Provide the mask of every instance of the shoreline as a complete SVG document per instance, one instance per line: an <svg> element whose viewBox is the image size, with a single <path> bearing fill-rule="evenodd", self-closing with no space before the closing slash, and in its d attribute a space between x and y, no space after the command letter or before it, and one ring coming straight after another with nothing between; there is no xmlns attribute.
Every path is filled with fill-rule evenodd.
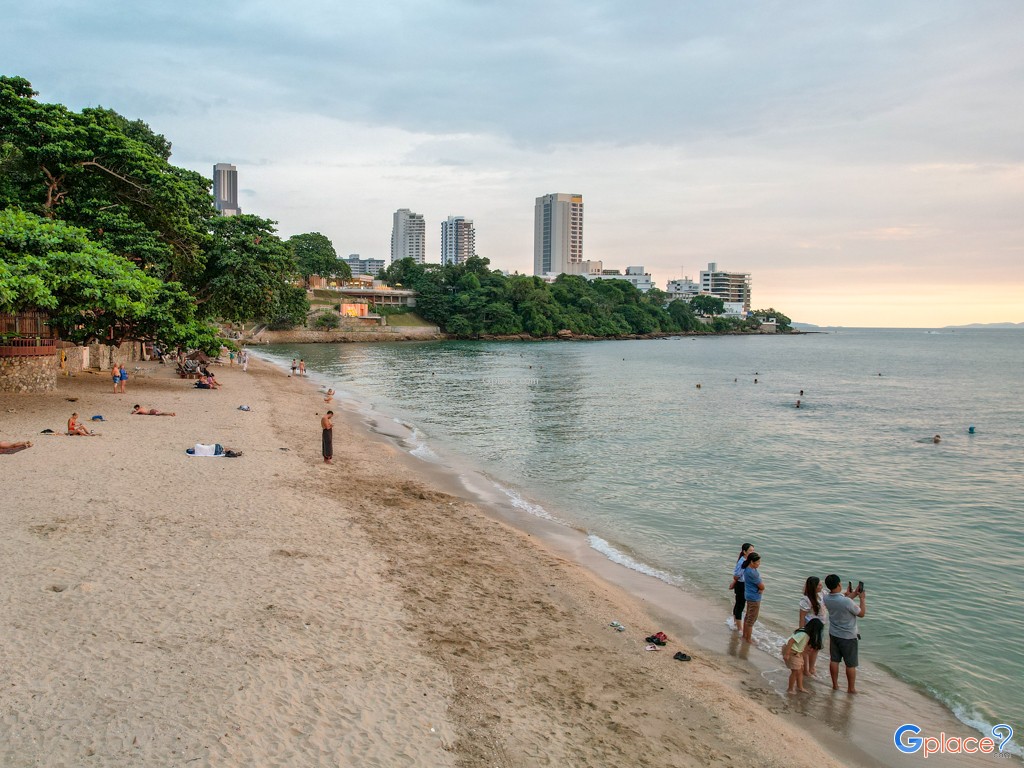
<svg viewBox="0 0 1024 768"><path fill-rule="evenodd" d="M789 718L834 750L858 744L859 758L870 764L886 764L897 755L892 744L893 731L909 717L913 722L926 723L925 730L965 736L990 735L963 720L935 695L870 660L862 661L858 701L865 701L859 712L846 705L836 706L835 697L850 698L845 692L832 693L828 679L828 639L820 657L825 670L811 686L818 695L806 700L786 698L787 671L776 646L783 642L790 631L763 619L755 629L755 646L751 648L737 641L738 635L726 627L731 600L718 600L669 574L663 573L606 541L611 552L593 545L586 530L558 517L545 517L548 510L472 467L459 467L459 457L439 456L428 447L436 462L417 457L403 445L410 436L386 426L393 420L409 431L417 428L352 397L351 412L367 428L398 449L412 471L426 475L434 483L480 507L487 514L537 540L545 547L569 558L602 581L624 589L631 598L642 603L663 626L690 647L697 646L729 669L747 690L759 689L759 698L774 713ZM933 764L980 764L980 757L930 755ZM515 492L520 504L493 491ZM824 697L831 697L819 713L814 710ZM323 386L338 386L322 376ZM630 565L619 561L618 555L631 561ZM322 377L313 372L311 384ZM286 359L276 363L284 370ZM467 486L467 475L476 476Z"/></svg>
<svg viewBox="0 0 1024 768"><path fill-rule="evenodd" d="M568 537L561 550L537 534L518 529L447 489L385 436L369 437L358 413L337 407L334 466L320 463L316 416L328 408L309 382L296 380L258 360L248 375L222 367L224 390L195 391L168 366L144 364L123 396L111 395L105 374L82 374L44 395L0 395L4 439L33 439L34 448L1 458L4 476L18 478L3 525L6 572L0 579L8 635L0 701L4 705L2 763L65 762L94 765L163 764L195 760L198 765L309 764L346 757L364 764L409 765L662 764L879 765L894 759L877 760L843 736L807 727L802 716L737 673L734 663L703 651L684 664L670 659L676 648L692 652L707 632L699 615L684 616L676 631L663 611L679 598L649 583L643 600L580 561L597 554ZM101 438L42 437L40 428L59 428L72 408L106 416ZM212 440L244 452L241 459L188 458L183 448ZM675 641L658 653L644 653L640 637L662 627ZM129 417L133 402L178 412L175 418ZM618 634L607 625L614 618L629 628Z"/></svg>

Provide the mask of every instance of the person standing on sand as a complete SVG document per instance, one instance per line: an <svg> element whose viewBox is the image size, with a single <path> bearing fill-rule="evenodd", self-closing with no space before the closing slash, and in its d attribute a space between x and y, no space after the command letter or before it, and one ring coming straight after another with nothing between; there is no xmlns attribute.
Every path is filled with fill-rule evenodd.
<svg viewBox="0 0 1024 768"><path fill-rule="evenodd" d="M305 376L306 372L306 368L305 364L304 359L299 359L299 375Z"/></svg>
<svg viewBox="0 0 1024 768"><path fill-rule="evenodd" d="M113 385L113 390L114 394L117 394L120 380L120 366L115 363L112 368L112 373L111 373Z"/></svg>
<svg viewBox="0 0 1024 768"><path fill-rule="evenodd" d="M806 628L810 639L808 644L803 653L805 665L805 675L812 677L816 674L815 666L818 652L822 647L821 637L824 625L827 621L827 613L822 601L820 577L812 576L806 579L805 583L804 592L798 603L799 611L798 626Z"/></svg>
<svg viewBox="0 0 1024 768"><path fill-rule="evenodd" d="M743 562L752 548L752 544L748 543L742 544L740 552L734 568L733 578L730 587L734 593L734 600L733 615L735 623L735 629L739 632L742 628L742 618L745 605L745 589L743 569Z"/></svg>
<svg viewBox="0 0 1024 768"><path fill-rule="evenodd" d="M322 436L322 451L325 464L331 464L333 457L333 411L329 411L321 418Z"/></svg>
<svg viewBox="0 0 1024 768"><path fill-rule="evenodd" d="M243 348L240 353L240 360L243 373L247 373L248 364L249 360L247 351Z"/></svg>
<svg viewBox="0 0 1024 768"><path fill-rule="evenodd" d="M865 594L863 590L848 590L845 594L841 590L841 578L835 574L829 574L825 580L825 586L830 591L823 601L829 613L830 662L829 667L833 690L838 690L838 677L839 661L845 663L848 688L848 693L855 694L856 669L858 665L858 651L859 635L857 629L857 618L864 617L866 613ZM859 604L854 602L854 597L859 598Z"/></svg>
<svg viewBox="0 0 1024 768"><path fill-rule="evenodd" d="M761 558L759 554L751 551L743 563L743 569L745 593L745 615L743 623L743 639L748 643L752 643L752 631L758 617L762 596L765 586L758 569L760 564Z"/></svg>
<svg viewBox="0 0 1024 768"><path fill-rule="evenodd" d="M297 367L297 359L293 358L291 362L291 374L293 377L296 373Z"/></svg>
<svg viewBox="0 0 1024 768"><path fill-rule="evenodd" d="M128 372L126 367L123 364L120 368L119 378L120 388L120 393L122 394L126 393L126 387L128 379Z"/></svg>

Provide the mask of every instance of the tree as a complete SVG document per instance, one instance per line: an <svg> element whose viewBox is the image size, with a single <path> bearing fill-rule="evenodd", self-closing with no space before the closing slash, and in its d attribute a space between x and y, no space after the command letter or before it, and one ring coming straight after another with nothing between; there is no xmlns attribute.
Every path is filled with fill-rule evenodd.
<svg viewBox="0 0 1024 768"><path fill-rule="evenodd" d="M14 209L0 210L0 312L16 312L32 309L45 311L62 339L82 344L97 340L113 345L127 339L160 341L166 344L208 348L218 346L214 329L196 319L196 302L178 283L165 282L146 274L133 263L90 240L85 230Z"/></svg>
<svg viewBox="0 0 1024 768"><path fill-rule="evenodd" d="M724 313L724 301L722 298L708 294L699 294L692 299L690 303L695 312L700 315L707 316L716 316Z"/></svg>
<svg viewBox="0 0 1024 768"><path fill-rule="evenodd" d="M336 276L345 279L351 278L351 269L348 264L338 259L336 252L329 238L317 232L313 232L291 236L286 242L293 252L298 272L302 277L308 289L310 276L317 275L325 278Z"/></svg>
<svg viewBox="0 0 1024 768"><path fill-rule="evenodd" d="M274 222L250 214L213 219L213 240L200 293L201 307L206 316L241 322L254 319L283 321L295 324L303 322L309 309L304 290L295 284L299 277L292 250L275 234Z"/></svg>
<svg viewBox="0 0 1024 768"><path fill-rule="evenodd" d="M159 277L180 281L191 288L201 273L208 239L207 222L216 215L209 192L210 182L199 174L169 164L171 144L140 121L131 121L110 109L92 108L76 113L63 106L38 102L29 82L21 77L0 77L0 196L0 207L16 206L49 219L58 218L88 230L90 238L146 268Z"/></svg>
<svg viewBox="0 0 1024 768"><path fill-rule="evenodd" d="M792 331L791 325L792 321L789 317L778 311L773 308L767 309L760 309L752 311L751 315L762 320L773 318L777 321L777 330L781 332L787 332Z"/></svg>

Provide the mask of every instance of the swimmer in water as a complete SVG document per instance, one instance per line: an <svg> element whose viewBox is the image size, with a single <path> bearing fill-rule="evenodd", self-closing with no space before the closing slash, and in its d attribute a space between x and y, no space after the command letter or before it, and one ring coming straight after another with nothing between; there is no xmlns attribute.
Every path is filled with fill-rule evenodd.
<svg viewBox="0 0 1024 768"><path fill-rule="evenodd" d="M937 434L932 438L932 443L937 444L941 442L941 436Z"/></svg>
<svg viewBox="0 0 1024 768"><path fill-rule="evenodd" d="M800 407L801 409L801 401L798 399L796 402L795 407L799 409Z"/></svg>

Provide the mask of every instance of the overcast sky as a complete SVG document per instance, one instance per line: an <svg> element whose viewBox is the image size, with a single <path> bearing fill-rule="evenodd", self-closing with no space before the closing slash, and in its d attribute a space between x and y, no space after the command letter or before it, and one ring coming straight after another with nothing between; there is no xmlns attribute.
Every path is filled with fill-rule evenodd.
<svg viewBox="0 0 1024 768"><path fill-rule="evenodd" d="M585 204L584 256L617 268L644 264L659 285L717 262L720 268L752 273L754 307L774 306L799 321L850 326L918 326L1024 320L1024 3L1014 0L656 2L435 0L264 2L8 2L0 24L0 72L29 78L42 100L79 108L100 104L146 122L173 142L173 162L209 175L218 161L237 165L242 210L276 220L282 237L316 230L330 237L339 253L388 258L392 212L405 206L427 217L428 261L439 259L441 219L454 214L475 219L477 251L499 269L532 271L534 199L550 192L581 193Z"/></svg>

